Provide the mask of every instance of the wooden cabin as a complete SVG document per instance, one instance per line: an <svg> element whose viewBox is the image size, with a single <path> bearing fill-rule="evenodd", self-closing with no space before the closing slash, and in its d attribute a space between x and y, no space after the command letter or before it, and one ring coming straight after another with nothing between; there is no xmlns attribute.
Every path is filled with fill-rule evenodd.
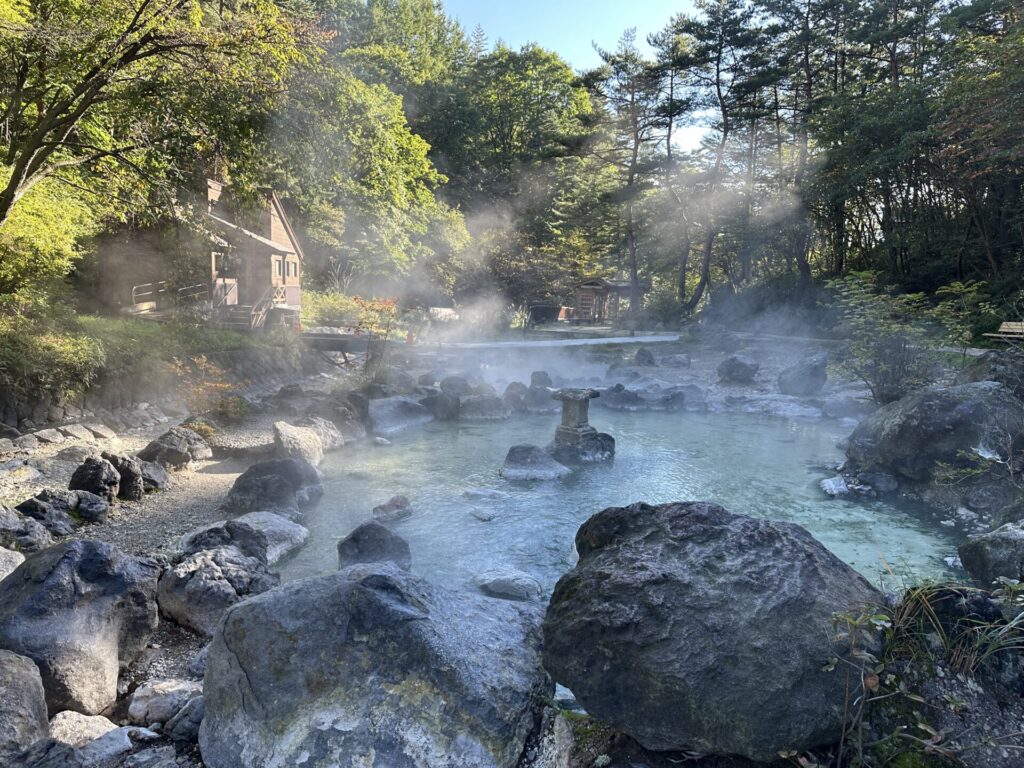
<svg viewBox="0 0 1024 768"><path fill-rule="evenodd" d="M96 274L89 277L96 287L99 305L119 308L134 315L159 320L168 319L185 310L205 316L214 323L252 332L268 325L299 326L303 264L302 249L281 202L273 189L262 189L256 204L237 204L224 184L209 179L192 208L196 213L195 226L167 225L141 230L126 230L99 240L96 245L98 256Z"/></svg>
<svg viewBox="0 0 1024 768"><path fill-rule="evenodd" d="M579 322L596 322L601 323L615 320L619 318L623 296L628 304L631 291L631 283L627 280L609 280L601 278L596 278L585 281L576 287L576 304L574 310L574 321ZM640 282L641 297L650 290L650 282Z"/></svg>
<svg viewBox="0 0 1024 768"><path fill-rule="evenodd" d="M303 264L302 250L279 198L272 189L262 189L260 210L251 212L252 223L247 227L238 222L222 183L210 179L207 184L208 224L213 233L214 246L210 258L210 294L213 311L234 316L235 321L243 320L244 309L251 309L254 321L262 325L260 314L269 314L272 321L297 325L301 304L301 287Z"/></svg>

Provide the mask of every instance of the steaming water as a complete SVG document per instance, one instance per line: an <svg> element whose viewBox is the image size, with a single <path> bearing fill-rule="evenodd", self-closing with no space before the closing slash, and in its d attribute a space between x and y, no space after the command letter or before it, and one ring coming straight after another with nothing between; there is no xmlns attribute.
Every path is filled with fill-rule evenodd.
<svg viewBox="0 0 1024 768"><path fill-rule="evenodd" d="M893 587L920 578L950 576L943 558L955 553L954 535L913 510L878 501L836 500L825 497L817 486L827 465L843 458L835 444L850 431L835 424L795 422L746 414L682 414L618 413L595 409L591 423L616 437L618 454L613 464L587 467L569 478L548 482L510 483L496 474L509 446L525 442L545 444L552 438L557 416L537 416L493 424L432 424L394 438L391 446L333 453L324 462L325 498L304 520L311 532L309 544L281 568L285 580L325 574L337 568L336 542L371 517L371 508L397 494L408 495L417 514L392 526L411 544L414 571L438 583L462 588L477 574L494 567L510 566L533 574L548 590L570 565L571 543L579 525L600 509L641 501L714 500L731 511L798 523L873 582ZM469 500L463 493L470 489L492 489L504 494L497 499ZM475 509L496 515L484 523L470 513Z"/></svg>

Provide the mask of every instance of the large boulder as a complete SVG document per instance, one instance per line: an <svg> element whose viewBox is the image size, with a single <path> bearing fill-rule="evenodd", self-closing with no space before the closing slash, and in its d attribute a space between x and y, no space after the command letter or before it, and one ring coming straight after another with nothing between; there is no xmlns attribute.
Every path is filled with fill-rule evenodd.
<svg viewBox="0 0 1024 768"><path fill-rule="evenodd" d="M991 460L1004 461L1011 455L1016 456L1024 445L1024 406L1002 385L992 382L980 382L946 387L931 387L883 407L860 423L849 439L847 455L855 466L866 469L880 470L915 481L930 481L941 466L972 470Z"/></svg>
<svg viewBox="0 0 1024 768"><path fill-rule="evenodd" d="M523 444L511 447L499 472L501 476L509 480L552 480L568 475L573 470L558 462L544 449L534 445Z"/></svg>
<svg viewBox="0 0 1024 768"><path fill-rule="evenodd" d="M168 470L162 465L155 462L145 461L140 460L139 463L141 470L145 493L151 493L169 488L172 482Z"/></svg>
<svg viewBox="0 0 1024 768"><path fill-rule="evenodd" d="M324 452L329 452L343 447L345 443L344 436L337 426L328 419L317 416L307 416L297 422L298 427L312 430L317 434Z"/></svg>
<svg viewBox="0 0 1024 768"><path fill-rule="evenodd" d="M294 426L282 421L274 422L273 427L275 450L278 457L283 458L293 457L306 461L315 466L321 463L324 453L324 448L317 432L311 428Z"/></svg>
<svg viewBox="0 0 1024 768"><path fill-rule="evenodd" d="M463 421L474 421L481 422L506 420L511 416L512 410L501 398L495 395L484 394L482 395L472 395L462 398L460 402L459 419Z"/></svg>
<svg viewBox="0 0 1024 768"><path fill-rule="evenodd" d="M118 498L130 501L140 501L145 493L145 474L141 462L137 459L128 455L103 452L100 456L114 467L120 478L118 493Z"/></svg>
<svg viewBox="0 0 1024 768"><path fill-rule="evenodd" d="M49 726L50 737L56 741L74 747L81 747L106 734L117 729L117 725L104 716L98 715L90 716L69 710L58 713L51 718Z"/></svg>
<svg viewBox="0 0 1024 768"><path fill-rule="evenodd" d="M407 571L411 569L412 561L409 545L404 539L377 522L369 522L358 527L338 543L337 548L340 568L363 563L390 562Z"/></svg>
<svg viewBox="0 0 1024 768"><path fill-rule="evenodd" d="M15 510L39 522L54 536L66 536L72 534L75 529L75 522L67 510L33 497L17 505ZM68 493L75 493L73 490Z"/></svg>
<svg viewBox="0 0 1024 768"><path fill-rule="evenodd" d="M159 581L158 600L161 614L179 624L207 636L212 636L225 610L247 597L265 592L280 583L279 575L268 572L265 561L244 554L232 545L196 551L163 573Z"/></svg>
<svg viewBox="0 0 1024 768"><path fill-rule="evenodd" d="M26 554L38 551L52 545L53 541L52 536L40 522L0 504L0 546Z"/></svg>
<svg viewBox="0 0 1024 768"><path fill-rule="evenodd" d="M32 659L4 650L0 650L0 765L15 765L14 758L34 742L47 736L49 731L45 695L39 669Z"/></svg>
<svg viewBox="0 0 1024 768"><path fill-rule="evenodd" d="M1001 383L1019 399L1024 400L1024 351L1016 345L997 350L990 350L972 362L958 377L958 382L965 383L984 381L993 381Z"/></svg>
<svg viewBox="0 0 1024 768"><path fill-rule="evenodd" d="M434 394L427 395L419 400L419 404L426 408L434 418L439 421L453 421L459 419L460 405L460 397L446 392L441 391Z"/></svg>
<svg viewBox="0 0 1024 768"><path fill-rule="evenodd" d="M179 542L179 551L185 556L207 549L214 549L221 546L234 546L244 554L272 565L286 555L304 545L309 535L308 529L275 513L261 511L246 514L229 521L221 521L207 525L185 534Z"/></svg>
<svg viewBox="0 0 1024 768"><path fill-rule="evenodd" d="M158 463L170 469L183 469L193 462L207 460L213 457L213 451L202 436L187 427L177 426L172 428L147 445L138 455L139 460Z"/></svg>
<svg viewBox="0 0 1024 768"><path fill-rule="evenodd" d="M109 509L108 503L102 498L91 492L79 490L43 489L34 497L18 505L17 510L42 522L47 528L56 533L51 525L47 525L47 521L69 522L73 525L79 522L100 523L106 520Z"/></svg>
<svg viewBox="0 0 1024 768"><path fill-rule="evenodd" d="M371 400L368 406L368 416L370 428L374 435L381 436L389 436L426 423L432 421L433 417L430 411L414 399L402 396L391 397Z"/></svg>
<svg viewBox="0 0 1024 768"><path fill-rule="evenodd" d="M978 584L984 588L991 588L1000 577L1011 580L1024 581L1024 521L1004 524L993 531L970 537L959 546L958 552L964 568Z"/></svg>
<svg viewBox="0 0 1024 768"><path fill-rule="evenodd" d="M69 490L82 490L92 493L110 503L118 497L121 478L114 466L108 461L99 457L89 457L74 472L68 484Z"/></svg>
<svg viewBox="0 0 1024 768"><path fill-rule="evenodd" d="M800 751L838 741L843 732L850 692L861 685L858 664L850 658L851 644L834 636L834 614L859 614L881 604L884 596L799 526L732 514L714 503L692 502L607 509L585 522L575 537L580 562L556 584L544 624L544 664L556 681L568 687L588 712L655 751L688 750L771 762L784 750ZM830 672L825 665L833 658L841 659ZM871 634L864 641L874 650Z"/></svg>
<svg viewBox="0 0 1024 768"><path fill-rule="evenodd" d="M236 479L223 506L226 512L237 515L249 512L271 510L289 516L297 515L299 511L315 504L323 495L321 476L317 469L306 460L293 458L266 460L254 464Z"/></svg>
<svg viewBox="0 0 1024 768"><path fill-rule="evenodd" d="M204 686L205 716L199 733L202 756L207 768L325 768L344 764L369 768L514 768L534 725L541 700L554 692L540 665L539 609L435 587L389 564L355 565L330 576L291 583L231 608L212 643Z"/></svg>
<svg viewBox="0 0 1024 768"><path fill-rule="evenodd" d="M829 359L827 354L822 353L813 356L801 362L782 371L778 379L778 384L780 392L786 395L808 397L819 393L826 383L828 378L827 368Z"/></svg>
<svg viewBox="0 0 1024 768"><path fill-rule="evenodd" d="M31 658L40 668L51 713L69 709L86 714L97 714L115 701L119 672L127 667L144 649L158 622L155 595L160 568L154 561L127 556L112 545L98 541L78 540L60 544L30 556L17 570L0 583L0 646Z"/></svg>
<svg viewBox="0 0 1024 768"><path fill-rule="evenodd" d="M761 365L748 356L741 354L733 354L728 357L718 366L717 371L720 380L727 383L747 384L752 383Z"/></svg>

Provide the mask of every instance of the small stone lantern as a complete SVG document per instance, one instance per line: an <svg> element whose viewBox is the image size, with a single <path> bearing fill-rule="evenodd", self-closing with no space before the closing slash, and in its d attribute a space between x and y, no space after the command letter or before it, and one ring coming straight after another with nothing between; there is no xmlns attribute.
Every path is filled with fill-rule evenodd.
<svg viewBox="0 0 1024 768"><path fill-rule="evenodd" d="M552 398L562 402L562 423L556 428L555 439L555 446L571 446L580 447L589 440L597 436L597 430L589 425L589 404L591 400L601 395L596 389L572 388L558 389L552 394Z"/></svg>

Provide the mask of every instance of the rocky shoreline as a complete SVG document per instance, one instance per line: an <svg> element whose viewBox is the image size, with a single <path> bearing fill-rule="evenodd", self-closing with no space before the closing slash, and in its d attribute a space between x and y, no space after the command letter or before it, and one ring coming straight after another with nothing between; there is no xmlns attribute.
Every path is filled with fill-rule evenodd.
<svg viewBox="0 0 1024 768"><path fill-rule="evenodd" d="M780 753L825 750L844 738L844 704L828 674L820 682L823 700L807 699L812 668L836 653L819 642L843 643L836 614L858 623L893 607L796 525L783 546L773 542L782 529L708 505L606 510L579 529L580 564L562 580L581 577L599 548L625 554L632 525L685 526L661 546L642 535L643 545L590 587L557 587L546 618L521 596L534 594L530 583L498 574L478 582L479 593L449 593L408 574L408 547L388 539L387 521L403 514L402 498L382 506L375 529L364 526L339 545L339 574L281 586L273 564L305 541L302 515L322 494L317 466L328 450L359 450L432 420L481 422L559 409L551 394L558 386L600 392L594 407L627 410L741 412L800 419L837 419L852 430L847 463L822 486L826 493L905 494L939 502L933 467L981 444L979 433L1024 427L1024 407L998 382L936 388L951 419L917 437L923 449L885 449L894 422L919 424L929 398L876 411L862 385L830 379L823 351L723 334L710 342L590 351L551 371L520 372L523 361L403 353L370 380L321 376L250 396L249 416L235 425L152 405L131 410L140 426L118 433L102 424L68 425L0 449L0 497L19 509L2 508L0 574L0 646L30 659L44 672L36 686L31 668L16 660L17 678L0 685L43 693L43 712L0 712L20 729L16 744L0 747L15 765L162 768L206 763L211 768L331 764L341 754L387 766L559 766L596 765L603 756L583 757L601 737L549 707L555 694L548 676L571 687L581 704L610 727L607 749L708 754L706 766L768 764ZM737 639L728 663L771 659L765 644L778 643L775 665L797 689L766 687L775 710L744 690L744 681L771 674L754 666L723 687L717 677L725 647L711 641L699 668L663 666L675 616L692 618L705 606L742 602L745 589L776 598L798 582L785 569L808 558L820 561L838 586L824 590L816 614L808 594L785 601L795 611L786 618L754 596L750 608L699 620L717 636ZM771 570L751 581L752 561L724 566L704 537L677 578L690 585L701 567L746 574L735 585L716 576L697 588L697 604L665 605L660 586L682 560L673 550L698 518L715 535L750 524L769 535L746 554ZM626 663L647 641L616 629L616 669L577 651L609 646L614 612L627 626L655 628L653 659ZM1003 533L971 560L971 574L1004 575L1015 562L1017 537ZM963 523L966 530L986 534L1020 495L1005 484ZM882 621L856 630L858 650L880 663ZM840 655L833 668L856 669L863 695L872 694L870 663ZM96 661L56 654L71 630L77 647L96 647ZM694 639L682 623L673 663L686 664ZM597 602L598 624L580 625L583 597ZM621 581L622 609L606 614L614 599L598 585ZM90 602L69 598L65 584L89 585ZM959 507L983 482L972 477L954 501ZM634 614L649 588L658 612ZM1024 686L1024 676L1003 669L1001 684ZM664 714L689 707L701 713L693 722ZM337 670L300 661L344 658ZM670 698L662 680L689 681ZM318 603L340 606L337 613L318 618ZM427 629L396 635L410 620ZM744 705L753 709L742 729L736 726ZM985 609L970 605L954 623ZM620 521L597 535L598 520ZM1016 765L980 749L996 765ZM900 464L906 454L925 469ZM897 448L912 434L896 431ZM451 673L432 678L439 664ZM142 612L125 614L126 601Z"/></svg>

